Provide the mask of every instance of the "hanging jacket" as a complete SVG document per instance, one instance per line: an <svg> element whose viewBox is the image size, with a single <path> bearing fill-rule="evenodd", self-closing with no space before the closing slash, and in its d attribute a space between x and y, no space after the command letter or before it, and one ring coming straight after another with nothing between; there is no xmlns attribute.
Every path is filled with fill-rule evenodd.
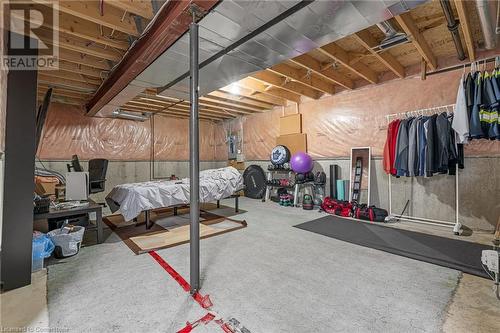
<svg viewBox="0 0 500 333"><path fill-rule="evenodd" d="M406 119L401 121L399 128L395 153L395 160L394 167L396 170L396 176L407 176L408 170L408 128L412 119Z"/></svg>
<svg viewBox="0 0 500 333"><path fill-rule="evenodd" d="M394 169L394 164L396 143L400 120L396 119L389 123L387 131L387 135L386 142L384 148L383 163L385 172L388 174L396 174L396 169Z"/></svg>
<svg viewBox="0 0 500 333"><path fill-rule="evenodd" d="M411 123L408 130L408 159L407 176L416 176L416 171L418 168L418 164L417 131L417 126L419 119L415 118Z"/></svg>
<svg viewBox="0 0 500 333"><path fill-rule="evenodd" d="M470 120L473 106L474 105L474 101L475 87L473 75L469 72L464 82L465 96L466 100L467 108L468 119Z"/></svg>
<svg viewBox="0 0 500 333"><path fill-rule="evenodd" d="M430 177L437 172L437 162L438 150L437 152L438 139L436 133L436 121L437 115L432 115L426 124L427 124L427 143L426 148L425 167L425 171L426 177Z"/></svg>
<svg viewBox="0 0 500 333"><path fill-rule="evenodd" d="M485 137L485 135L481 126L481 117L480 108L482 104L482 90L483 90L482 86L483 80L481 71L474 74L474 100L471 112L469 123L469 127L470 137L476 139Z"/></svg>
<svg viewBox="0 0 500 333"><path fill-rule="evenodd" d="M454 115L450 115L446 117L448 122L447 128L448 130L448 144L449 142L448 151L448 174L451 175L455 175L458 161L458 157L456 140L456 136L452 126Z"/></svg>
<svg viewBox="0 0 500 333"><path fill-rule="evenodd" d="M449 124L446 113L442 113L437 116L436 121L437 152L436 157L437 172L442 173L447 173L449 169L450 149L450 133Z"/></svg>
<svg viewBox="0 0 500 333"><path fill-rule="evenodd" d="M419 142L418 146L419 154L418 165L419 163L418 170L418 175L421 176L425 176L425 171L426 149L427 143L425 126L426 123L429 119L430 118L425 116L420 119L419 125L417 129L418 133L418 138Z"/></svg>

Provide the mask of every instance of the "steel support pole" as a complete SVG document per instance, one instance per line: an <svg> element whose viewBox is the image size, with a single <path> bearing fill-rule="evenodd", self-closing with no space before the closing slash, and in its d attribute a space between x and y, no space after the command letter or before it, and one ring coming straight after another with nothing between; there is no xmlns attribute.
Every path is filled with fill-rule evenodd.
<svg viewBox="0 0 500 333"><path fill-rule="evenodd" d="M199 54L198 25L193 18L193 22L190 26L190 118L189 122L190 126L190 222L190 289L191 294L196 293L200 287L200 273L199 226L199 119L198 115L199 71L198 52Z"/></svg>

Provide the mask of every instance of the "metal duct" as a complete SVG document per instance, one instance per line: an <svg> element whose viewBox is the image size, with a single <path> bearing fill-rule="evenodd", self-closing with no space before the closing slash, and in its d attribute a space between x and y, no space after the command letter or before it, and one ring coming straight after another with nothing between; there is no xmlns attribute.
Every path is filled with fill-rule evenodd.
<svg viewBox="0 0 500 333"><path fill-rule="evenodd" d="M114 117L119 118L130 120L141 121L141 122L145 121L150 118L145 114L137 114L131 113L118 109L114 111L113 110L112 114Z"/></svg>
<svg viewBox="0 0 500 333"><path fill-rule="evenodd" d="M461 41L458 29L459 27L459 21L455 19L449 0L440 0L440 3L446 18L447 22L447 26L452 36L455 46L457 52L457 56L459 60L463 60L466 58L464 50Z"/></svg>
<svg viewBox="0 0 500 333"><path fill-rule="evenodd" d="M361 1L354 0L320 1L278 0L273 1L261 0L252 1L242 0L224 0L199 22L200 48L199 52L200 70L200 95L204 95L245 77L255 72L265 69L371 26L407 11L428 0L383 0ZM188 36L184 35L156 60L131 83L135 86L147 88L158 87L161 95L189 100L189 86L188 59L189 45Z"/></svg>
<svg viewBox="0 0 500 333"><path fill-rule="evenodd" d="M478 13L482 31L484 38L484 47L489 50L495 49L498 43L499 33L497 25L499 20L498 15L498 1L484 0L476 0L476 6Z"/></svg>
<svg viewBox="0 0 500 333"><path fill-rule="evenodd" d="M406 34L401 32L397 32L396 30L389 21L384 21L377 24L377 27L384 33L386 37L381 42L376 49L383 50L388 49L396 46L402 44L409 42L409 38Z"/></svg>

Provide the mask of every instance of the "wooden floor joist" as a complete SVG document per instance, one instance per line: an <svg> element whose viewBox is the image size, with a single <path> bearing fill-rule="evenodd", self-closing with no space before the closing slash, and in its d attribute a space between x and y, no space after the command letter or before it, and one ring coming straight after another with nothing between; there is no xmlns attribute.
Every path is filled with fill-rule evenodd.
<svg viewBox="0 0 500 333"><path fill-rule="evenodd" d="M252 76L253 77L274 84L273 82L279 83L276 78L266 73L271 72L295 81L297 84L290 82L280 85L284 89L290 89L307 96L319 92L321 92L334 95L335 91L335 87L333 84L322 79L313 73L309 73L304 69L297 69L283 63L271 67L267 71L259 72ZM317 92L303 90L305 86L317 91ZM319 94L320 97L323 94ZM278 76L279 81L281 80Z"/></svg>

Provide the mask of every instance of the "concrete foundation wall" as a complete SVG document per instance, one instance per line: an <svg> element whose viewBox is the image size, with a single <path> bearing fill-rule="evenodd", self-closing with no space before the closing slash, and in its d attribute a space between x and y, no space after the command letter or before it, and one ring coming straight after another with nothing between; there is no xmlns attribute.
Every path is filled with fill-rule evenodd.
<svg viewBox="0 0 500 333"><path fill-rule="evenodd" d="M471 157L465 159L465 169L459 171L459 221L470 229L493 231L500 216L500 157ZM417 177L410 177L392 178L392 213L400 215L408 199L409 204L405 214L424 218L455 222L455 176L445 175L436 175L431 178ZM381 158L373 158L371 165L371 204L387 209L389 208L388 175L384 172ZM326 193L329 194L329 164L338 164L341 169L341 179L349 179L349 158L340 158L336 159L322 159L315 162L314 172L324 171L328 177ZM246 165L257 164L266 170L270 161L247 161Z"/></svg>
<svg viewBox="0 0 500 333"><path fill-rule="evenodd" d="M106 191L91 195L92 200L99 202L104 202L105 196L117 185L126 183L143 182L150 180L150 162L146 161L109 161L106 179ZM155 178L166 178L173 174L180 178L188 177L189 171L189 161L155 161ZM45 168L59 172L64 175L67 171L67 165L71 161L42 161ZM200 170L224 167L227 163L224 161L202 161L200 164ZM80 161L84 170L88 170L88 165L87 161ZM37 167L42 167L41 163L37 162Z"/></svg>

